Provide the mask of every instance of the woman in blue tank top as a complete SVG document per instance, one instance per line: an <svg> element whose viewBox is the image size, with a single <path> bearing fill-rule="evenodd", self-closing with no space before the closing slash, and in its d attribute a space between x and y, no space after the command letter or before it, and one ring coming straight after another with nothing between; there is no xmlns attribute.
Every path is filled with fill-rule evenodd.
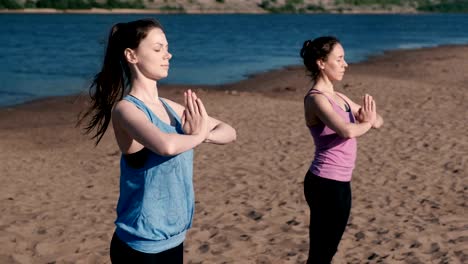
<svg viewBox="0 0 468 264"><path fill-rule="evenodd" d="M193 168L193 148L204 142L226 144L236 139L236 132L231 126L208 115L202 102L195 93L189 90L184 93L184 106L158 96L157 81L167 77L171 55L168 50L168 43L162 27L158 21L151 19L145 19L124 23L119 23L113 26L110 32L102 69L95 77L90 87L91 106L80 118L80 122L87 121L86 134L96 130L93 137L98 145L112 120L115 137L122 154L120 165L120 194L117 207L116 229L111 242L110 255L112 263L183 263L183 243L187 229L191 227L194 209L194 198L192 178Z"/></svg>

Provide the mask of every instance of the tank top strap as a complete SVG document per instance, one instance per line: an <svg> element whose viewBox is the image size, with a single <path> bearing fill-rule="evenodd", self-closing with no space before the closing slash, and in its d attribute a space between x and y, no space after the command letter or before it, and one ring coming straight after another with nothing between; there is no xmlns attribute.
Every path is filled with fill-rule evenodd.
<svg viewBox="0 0 468 264"><path fill-rule="evenodd" d="M336 105L336 103L324 93L316 89L312 88L307 92L307 93L304 98L304 104L306 99L309 95L314 94L320 94L326 97L328 100L332 105Z"/></svg>
<svg viewBox="0 0 468 264"><path fill-rule="evenodd" d="M140 100L137 98L131 95L127 95L123 97L123 99L132 103L146 115L153 124L155 123L155 119L154 119L152 111Z"/></svg>
<svg viewBox="0 0 468 264"><path fill-rule="evenodd" d="M351 107L349 103L343 96L338 93L336 93L337 96L341 98L344 102L345 104L345 108L347 108L346 110L347 112L351 111Z"/></svg>
<svg viewBox="0 0 468 264"><path fill-rule="evenodd" d="M160 100L168 111L178 122L179 123L181 124L181 121L179 116L171 106L167 103L165 99L159 98Z"/></svg>

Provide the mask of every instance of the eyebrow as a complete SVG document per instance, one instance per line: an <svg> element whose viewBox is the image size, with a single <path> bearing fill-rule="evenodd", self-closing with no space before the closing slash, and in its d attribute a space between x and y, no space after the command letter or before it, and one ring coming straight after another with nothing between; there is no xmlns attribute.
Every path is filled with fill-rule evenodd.
<svg viewBox="0 0 468 264"><path fill-rule="evenodd" d="M157 42L153 44L155 44L156 45L167 46L170 44L159 43L161 42Z"/></svg>

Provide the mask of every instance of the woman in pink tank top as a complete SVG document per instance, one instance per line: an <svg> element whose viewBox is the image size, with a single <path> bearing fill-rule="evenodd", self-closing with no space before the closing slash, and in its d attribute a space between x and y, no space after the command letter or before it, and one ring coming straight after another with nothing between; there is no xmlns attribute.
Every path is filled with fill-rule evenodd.
<svg viewBox="0 0 468 264"><path fill-rule="evenodd" d="M367 93L363 98L362 105L355 103L343 94L335 91L333 83L337 81L341 81L348 65L345 60L344 50L338 39L334 37L327 36L305 41L300 54L306 67L312 78L312 87L305 96L304 100L305 118L316 148L314 159L306 175L304 182L304 191L307 202L310 208L310 223L309 230L310 244L308 264L316 264L331 263L332 259L336 252L348 220L351 207L351 188L350 183L355 162L357 147L356 137L363 135L372 129L382 127L383 121L381 116L377 114L375 100Z"/></svg>

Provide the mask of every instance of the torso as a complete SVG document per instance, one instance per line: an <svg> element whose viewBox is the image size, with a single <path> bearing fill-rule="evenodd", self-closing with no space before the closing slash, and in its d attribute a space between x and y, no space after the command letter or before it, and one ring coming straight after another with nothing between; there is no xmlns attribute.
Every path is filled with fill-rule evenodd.
<svg viewBox="0 0 468 264"><path fill-rule="evenodd" d="M316 124L312 125L308 125L309 130L314 140L315 150L315 154L314 159L309 169L313 174L325 178L337 181L346 182L351 181L352 176L352 172L354 168L356 156L357 144L356 138L344 138L338 135L335 131L319 120L315 112L316 107L312 105L306 106L306 119L315 118ZM325 96L335 114L341 118L347 123L355 123L356 120L351 110L351 106L346 97L337 93L324 93L318 90L310 90L306 99L315 96ZM349 110L346 112L345 103Z"/></svg>
<svg viewBox="0 0 468 264"><path fill-rule="evenodd" d="M147 107L162 121L167 124L170 124L171 126L175 126L176 122L175 118L171 115L170 115L168 111L159 99L158 101L154 102L144 102Z"/></svg>
<svg viewBox="0 0 468 264"><path fill-rule="evenodd" d="M335 92L331 93L325 92L323 92L324 94L334 101L337 105L339 107L344 111L346 112L351 111L350 107L346 101L340 96ZM320 121L317 115L311 111L307 109L306 109L305 113L306 117L306 122L308 126L313 126L319 123ZM310 96L315 96L315 94L311 95L307 95Z"/></svg>
<svg viewBox="0 0 468 264"><path fill-rule="evenodd" d="M129 135L119 126L113 125L114 129L115 136L120 149L122 153L126 154L130 154L135 153L142 150L144 146L136 141ZM176 120L168 111L159 99L158 101L149 103L149 102L144 101L145 105L163 122L172 126L176 126ZM134 105L126 101L125 107L135 107ZM165 101L174 109L176 109L171 102ZM142 115L146 115L142 112L141 113Z"/></svg>

